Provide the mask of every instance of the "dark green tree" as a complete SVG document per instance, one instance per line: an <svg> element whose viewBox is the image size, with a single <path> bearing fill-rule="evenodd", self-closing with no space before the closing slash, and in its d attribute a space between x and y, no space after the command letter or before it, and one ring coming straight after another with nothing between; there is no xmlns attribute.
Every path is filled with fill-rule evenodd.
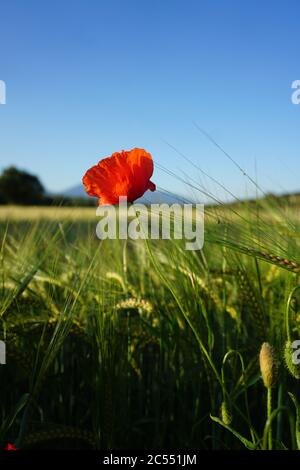
<svg viewBox="0 0 300 470"><path fill-rule="evenodd" d="M0 177L0 203L8 204L33 205L44 203L45 191L43 186L37 177L26 172L18 169L12 166L4 170Z"/></svg>

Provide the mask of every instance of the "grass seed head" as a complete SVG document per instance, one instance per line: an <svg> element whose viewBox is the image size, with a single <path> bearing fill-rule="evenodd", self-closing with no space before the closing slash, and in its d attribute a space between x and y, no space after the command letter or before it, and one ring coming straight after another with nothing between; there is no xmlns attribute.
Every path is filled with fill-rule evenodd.
<svg viewBox="0 0 300 470"><path fill-rule="evenodd" d="M271 388L276 385L278 369L278 364L276 356L273 348L268 342L264 342L261 347L259 358L260 368L262 379L264 384L266 388Z"/></svg>
<svg viewBox="0 0 300 470"><path fill-rule="evenodd" d="M300 379L300 364L296 364L293 360L293 356L294 350L292 347L292 343L290 341L286 341L284 349L284 358L286 366L291 375L296 379Z"/></svg>
<svg viewBox="0 0 300 470"><path fill-rule="evenodd" d="M232 415L229 407L226 401L223 401L221 407L221 418L224 424L226 425L230 425L232 421Z"/></svg>

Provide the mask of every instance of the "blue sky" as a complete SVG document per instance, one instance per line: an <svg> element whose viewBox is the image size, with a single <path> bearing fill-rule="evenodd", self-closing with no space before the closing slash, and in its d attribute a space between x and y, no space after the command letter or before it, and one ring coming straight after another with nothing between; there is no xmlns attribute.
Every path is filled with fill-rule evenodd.
<svg viewBox="0 0 300 470"><path fill-rule="evenodd" d="M300 107L291 103L291 83L300 78L299 46L300 42L299 1L273 1L143 0L44 0L0 0L0 79L7 83L7 105L0 105L0 169L12 164L39 175L45 186L52 191L59 191L79 183L85 170L102 158L118 150L142 147L151 152L157 163L171 170L184 179L193 178L219 197L223 197L222 191L199 171L180 156L169 144L184 154L203 170L240 197L254 193L252 187L231 162L198 131L195 122L205 130L267 191L299 191L300 150L299 145ZM184 194L184 185L157 167L153 179L160 187Z"/></svg>

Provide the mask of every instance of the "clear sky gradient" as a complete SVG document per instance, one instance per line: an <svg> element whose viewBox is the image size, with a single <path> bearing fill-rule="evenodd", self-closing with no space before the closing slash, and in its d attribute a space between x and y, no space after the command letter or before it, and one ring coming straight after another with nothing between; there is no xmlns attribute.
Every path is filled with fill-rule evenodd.
<svg viewBox="0 0 300 470"><path fill-rule="evenodd" d="M254 192L246 177L195 127L195 122L204 129L267 191L283 192L300 190L300 107L291 103L291 83L300 78L299 46L300 42L300 1L162 0L0 0L0 79L7 83L7 105L0 105L0 170L12 164L37 174L50 191L61 191L79 183L85 170L102 158L118 150L141 147L151 152L156 162L189 181L195 180L222 197L222 191L198 170L175 151L172 146L188 157L192 162L240 197ZM153 179L160 187L184 194L184 185L157 167Z"/></svg>

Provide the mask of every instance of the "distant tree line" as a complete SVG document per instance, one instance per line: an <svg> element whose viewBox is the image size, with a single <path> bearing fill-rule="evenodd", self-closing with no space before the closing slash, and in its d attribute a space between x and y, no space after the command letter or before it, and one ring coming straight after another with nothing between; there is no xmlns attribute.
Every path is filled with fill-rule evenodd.
<svg viewBox="0 0 300 470"><path fill-rule="evenodd" d="M47 194L44 187L37 176L36 176L12 166L5 169L0 176L0 204L31 205L52 205L75 206L91 206L95 205L95 201L91 198L73 198L57 195L51 195Z"/></svg>

